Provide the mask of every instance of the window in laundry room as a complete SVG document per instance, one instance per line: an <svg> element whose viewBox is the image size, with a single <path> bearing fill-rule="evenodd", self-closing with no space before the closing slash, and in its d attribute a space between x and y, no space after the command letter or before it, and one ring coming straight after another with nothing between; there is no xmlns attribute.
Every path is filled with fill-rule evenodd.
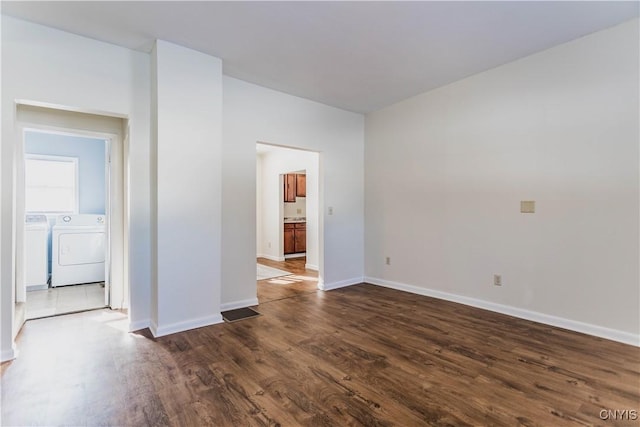
<svg viewBox="0 0 640 427"><path fill-rule="evenodd" d="M78 158L46 155L39 155L27 154L25 161L25 204L26 212L33 213L78 213L79 200L78 195Z"/></svg>

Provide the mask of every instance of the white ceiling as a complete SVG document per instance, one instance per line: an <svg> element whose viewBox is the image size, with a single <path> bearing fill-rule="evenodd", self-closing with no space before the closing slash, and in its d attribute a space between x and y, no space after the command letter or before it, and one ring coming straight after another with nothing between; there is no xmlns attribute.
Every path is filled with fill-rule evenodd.
<svg viewBox="0 0 640 427"><path fill-rule="evenodd" d="M478 2L214 2L210 1L182 2L150 1L124 2L73 1L69 2L1 1L2 13L137 50L149 51L155 39L161 39L213 55L223 59L224 74L271 88L355 112L370 112L415 95L596 31L638 17L639 2L550 2L544 1Z"/></svg>

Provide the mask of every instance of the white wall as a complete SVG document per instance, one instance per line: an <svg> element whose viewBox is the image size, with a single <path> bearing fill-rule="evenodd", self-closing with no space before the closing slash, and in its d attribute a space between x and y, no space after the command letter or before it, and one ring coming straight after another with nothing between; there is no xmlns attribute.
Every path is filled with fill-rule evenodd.
<svg viewBox="0 0 640 427"><path fill-rule="evenodd" d="M307 244L306 263L308 268L318 269L319 260L319 153L300 150L282 149L273 149L262 155L261 168L262 172L261 187L259 191L262 195L260 216L257 220L262 223L262 240L257 248L259 254L270 259L282 260L284 252L283 227L284 211L287 205L296 205L292 203L283 203L283 174L302 170L306 170L306 202L307 206L306 215Z"/></svg>
<svg viewBox="0 0 640 427"><path fill-rule="evenodd" d="M364 185L364 145L363 116L288 95L224 76L223 127L223 207L222 302L227 306L256 300L255 264L256 248L256 142L264 142L321 152L320 192L324 194L324 205L334 207L334 216L328 216L325 208L320 223L320 233L325 235L319 258L321 272L324 263L324 284L329 287L359 282L363 276L364 211L363 189Z"/></svg>
<svg viewBox="0 0 640 427"><path fill-rule="evenodd" d="M366 116L366 274L373 282L453 299L628 342L639 343L639 120L638 21L636 20L551 49L402 102ZM520 200L536 200L536 214L519 214ZM503 287L493 286L493 274L502 274ZM384 265L384 256L391 256L391 266Z"/></svg>
<svg viewBox="0 0 640 427"><path fill-rule="evenodd" d="M136 254L136 262L130 264L130 314L133 323L149 318L149 288L150 284L149 233L149 55L137 52L8 17L2 16L2 196L1 299L2 310L1 357L10 357L11 349L10 333L13 305L14 262L13 258L14 212L14 160L17 135L15 127L15 99L23 99L73 107L87 111L103 111L126 115L130 120L130 232L131 252Z"/></svg>
<svg viewBox="0 0 640 427"><path fill-rule="evenodd" d="M256 257L262 256L263 229L262 212L263 189L262 182L262 168L263 153L257 153L256 158Z"/></svg>
<svg viewBox="0 0 640 427"><path fill-rule="evenodd" d="M155 276L152 304L156 304L151 324L152 333L157 336L221 322L220 307L221 177L222 97L222 62L217 58L163 41L157 41L153 51L153 103L154 129L152 141L154 145L155 200L156 212L153 231Z"/></svg>

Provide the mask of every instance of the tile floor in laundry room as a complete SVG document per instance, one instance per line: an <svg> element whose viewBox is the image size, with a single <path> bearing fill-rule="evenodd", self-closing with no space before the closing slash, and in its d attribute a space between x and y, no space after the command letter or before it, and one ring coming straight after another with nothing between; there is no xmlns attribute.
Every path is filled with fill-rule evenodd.
<svg viewBox="0 0 640 427"><path fill-rule="evenodd" d="M105 306L104 297L105 291L103 282L86 284L65 286L27 292L26 315L26 320L73 312L104 307Z"/></svg>

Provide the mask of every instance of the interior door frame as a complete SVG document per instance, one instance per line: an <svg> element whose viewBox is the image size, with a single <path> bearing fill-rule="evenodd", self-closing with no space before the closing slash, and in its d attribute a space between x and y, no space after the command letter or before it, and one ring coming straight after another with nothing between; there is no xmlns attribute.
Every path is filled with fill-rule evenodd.
<svg viewBox="0 0 640 427"><path fill-rule="evenodd" d="M17 121L18 139L17 137L14 163L16 175L16 195L25 195L24 171L25 159L25 131L32 131L70 135L102 139L106 141L105 173L106 177L106 205L108 248L105 260L105 299L106 305L116 309L128 308L129 282L128 262L123 258L129 253L128 224L128 186L126 161L128 161L128 121L126 117L63 109L52 109L63 114L90 114L108 120L120 120L119 133L91 129L91 123L83 128L73 120L71 125L60 125L26 119ZM18 289L24 286L24 261L23 256L25 225L24 223L25 207L24 197L15 197L15 225L16 232L14 250L16 275L15 276L15 303L20 302ZM18 331L26 319L13 319L19 323L13 330ZM28 108L35 105L28 103L24 105ZM82 115L76 120L82 123Z"/></svg>
<svg viewBox="0 0 640 427"><path fill-rule="evenodd" d="M317 211L317 221L315 233L317 256L317 265L311 264L305 264L305 268L318 271L318 289L324 290L324 183L324 179L323 152L303 147L283 145L261 140L257 140L253 144L272 147L293 152L300 152L314 154L314 162L317 169L317 201L317 205L313 212ZM278 207L278 216L277 255L273 256L262 255L270 259L277 261L285 261L283 238L284 238L284 225L282 220L284 207L284 183L285 175L290 172L282 171L279 174L278 192L279 196ZM262 253L262 249L256 241L256 254ZM306 176L309 176L309 170L304 168ZM255 191L257 197L259 191L256 184ZM307 245L309 240L308 228L307 230ZM259 154L256 154L256 163L258 160ZM309 207L307 203L307 215L309 212ZM256 214L256 223L258 219L258 215ZM260 217L260 222L264 219ZM265 243L261 240L260 244Z"/></svg>
<svg viewBox="0 0 640 427"><path fill-rule="evenodd" d="M16 222L20 222L19 218L24 218L26 211L24 204L25 184L25 174L26 146L25 141L27 132L35 132L75 137L84 137L105 141L105 206L107 237L107 246L105 256L105 306L111 306L111 267L112 240L111 213L113 204L111 199L114 195L112 194L111 151L114 141L119 139L118 135L108 133L84 131L73 129L53 128L49 126L43 126L30 124L21 126L21 140L18 152L18 162L16 178L16 190L20 201L16 207ZM16 251L16 302L26 302L25 287L25 263L23 258L24 248L24 221L22 221L22 232L20 232L20 225L16 224L17 236L23 236L17 238Z"/></svg>

